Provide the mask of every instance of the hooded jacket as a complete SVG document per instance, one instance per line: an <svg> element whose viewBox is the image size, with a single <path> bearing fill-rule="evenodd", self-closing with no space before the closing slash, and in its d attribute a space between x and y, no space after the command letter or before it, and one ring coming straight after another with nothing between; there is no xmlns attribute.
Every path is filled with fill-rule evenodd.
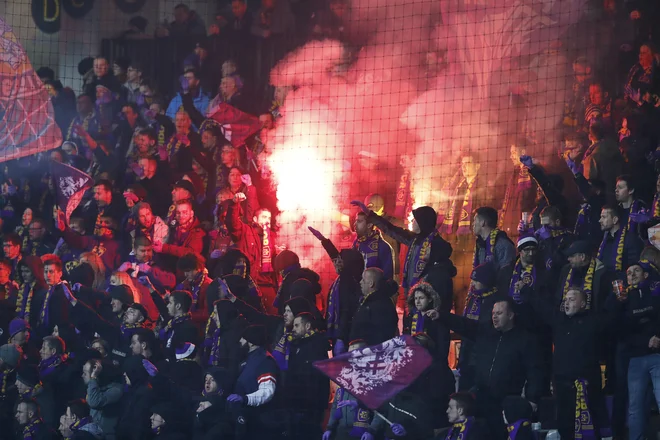
<svg viewBox="0 0 660 440"><path fill-rule="evenodd" d="M116 439L139 440L150 437L151 433L150 423L151 409L154 403L155 398L149 380L149 376L142 364L143 356L132 356L124 362L123 368L131 383L127 391L122 398L121 403L122 411L116 426Z"/></svg>

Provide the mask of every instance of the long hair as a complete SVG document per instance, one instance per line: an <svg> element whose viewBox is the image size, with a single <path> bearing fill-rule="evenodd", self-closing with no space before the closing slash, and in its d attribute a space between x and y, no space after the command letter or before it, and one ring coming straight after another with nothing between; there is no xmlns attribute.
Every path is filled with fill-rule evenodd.
<svg viewBox="0 0 660 440"><path fill-rule="evenodd" d="M112 273L111 277L115 277L117 279L118 285L125 285L130 289L133 296L133 301L136 303L141 303L141 298L140 294L135 286L133 278L129 274L125 272L116 271Z"/></svg>
<svg viewBox="0 0 660 440"><path fill-rule="evenodd" d="M105 286L105 276L106 270L101 258L99 255L93 252L85 252L80 255L79 260L82 262L86 262L92 267L94 274L94 279L93 283L91 287L96 290L104 290Z"/></svg>

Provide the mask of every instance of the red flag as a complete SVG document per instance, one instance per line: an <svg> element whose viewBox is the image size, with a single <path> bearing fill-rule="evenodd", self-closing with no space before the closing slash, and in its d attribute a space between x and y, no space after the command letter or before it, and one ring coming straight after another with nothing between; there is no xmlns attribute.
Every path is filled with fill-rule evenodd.
<svg viewBox="0 0 660 440"><path fill-rule="evenodd" d="M51 162L51 172L57 196L57 203L60 209L65 212L66 223L68 226L70 217L79 204L86 190L92 186L93 181L91 177L85 173L71 166L58 162Z"/></svg>
<svg viewBox="0 0 660 440"><path fill-rule="evenodd" d="M432 357L425 348L415 342L411 336L405 335L388 340L381 344L345 353L332 359L314 362L314 366L348 392L368 407L374 411L393 398L396 394L410 385L431 365Z"/></svg>
<svg viewBox="0 0 660 440"><path fill-rule="evenodd" d="M221 127L225 137L234 147L238 147L245 143L246 139L258 132L261 128L261 123L258 118L249 114L245 113L230 105L225 103L220 103L217 108L211 111L210 119L218 123Z"/></svg>
<svg viewBox="0 0 660 440"><path fill-rule="evenodd" d="M58 147L62 141L62 135L54 120L54 111L46 90L31 65L26 53L19 43L10 26L0 18L0 162L34 154Z"/></svg>

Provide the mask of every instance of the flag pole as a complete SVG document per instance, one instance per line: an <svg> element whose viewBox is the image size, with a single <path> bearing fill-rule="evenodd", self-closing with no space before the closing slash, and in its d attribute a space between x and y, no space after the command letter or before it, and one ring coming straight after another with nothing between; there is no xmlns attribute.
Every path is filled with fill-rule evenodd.
<svg viewBox="0 0 660 440"><path fill-rule="evenodd" d="M384 421L390 426L391 426L394 424L379 412L374 410L374 414L381 418Z"/></svg>

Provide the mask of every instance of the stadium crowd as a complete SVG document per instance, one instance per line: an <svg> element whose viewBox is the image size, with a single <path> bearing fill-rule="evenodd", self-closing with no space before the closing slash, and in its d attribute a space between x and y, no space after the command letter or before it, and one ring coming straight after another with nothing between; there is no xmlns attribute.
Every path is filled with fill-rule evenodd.
<svg viewBox="0 0 660 440"><path fill-rule="evenodd" d="M85 85L78 97L45 66L37 71L49 93L65 140L57 150L4 163L0 199L2 254L0 266L0 439L297 439L522 440L540 438L553 428L563 438L657 439L652 419L660 404L660 244L654 229L660 222L659 132L660 57L651 43L660 12L652 1L604 2L601 11L623 41L613 42L627 75L602 75L585 56L573 60L573 95L558 126L563 135L560 170L542 166L520 143L502 148L510 166L500 185L478 184L487 164L476 151L463 151L460 170L446 185L447 202L443 206L414 208L410 229L400 227L406 219L385 214L394 195L364 194L354 205L352 246L337 246L312 227L301 232L314 235L334 266L336 279L324 280L277 240L275 184L267 171L268 132L276 126L288 89L273 89L267 107L255 105L255 87L241 75L241 68L255 72L248 50L252 41L295 32L299 36L342 38L342 18L349 5L343 0L312 7L313 3L263 0L259 10L249 11L244 0L234 0L209 28L184 4L175 7L173 23L157 28L155 38L196 38L195 46L181 61L179 90L160 90L143 73L139 60L96 58L80 63ZM312 363L386 341L400 334L410 335L432 355L432 365L376 412L314 368ZM53 162L65 163L93 177L93 183L73 213L61 211L50 171ZM259 118L260 127L241 141L222 124L236 110ZM230 39L244 49L235 60L214 49L220 39ZM145 37L146 22L138 17L121 37L128 42Z"/></svg>

